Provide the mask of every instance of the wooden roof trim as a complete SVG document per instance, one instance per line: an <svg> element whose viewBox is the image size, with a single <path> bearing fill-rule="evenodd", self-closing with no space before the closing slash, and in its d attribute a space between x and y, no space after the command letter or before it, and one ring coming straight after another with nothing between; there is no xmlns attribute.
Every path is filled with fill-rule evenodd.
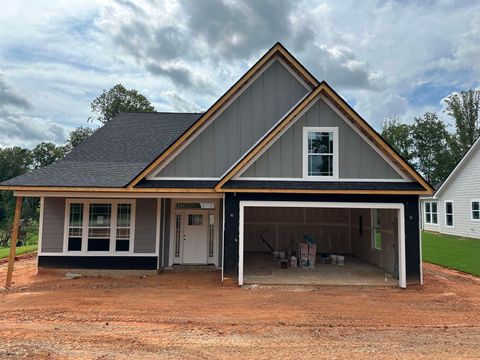
<svg viewBox="0 0 480 360"><path fill-rule="evenodd" d="M285 117L268 135L253 148L233 167L225 174L215 187L217 191L223 188L223 185L230 180L271 141L292 121L321 93L325 95L365 134L390 158L411 176L412 180L418 181L426 190L420 194L429 194L433 193L433 188L407 163L385 142L381 136L377 133L325 82L323 82L312 92Z"/></svg>
<svg viewBox="0 0 480 360"><path fill-rule="evenodd" d="M389 144L362 118L325 82L322 82L323 87L323 91L332 101L338 105L341 110L345 112L345 115L349 118L368 136L396 163L408 173L413 178L411 179L418 181L430 194L434 191L430 184L424 180L422 176L417 173Z"/></svg>
<svg viewBox="0 0 480 360"><path fill-rule="evenodd" d="M290 111L286 117L275 127L254 147L235 165L225 174L215 187L217 191L221 189L226 182L227 182L247 164L252 159L271 141L292 121L313 101L314 101L322 89L322 85L320 85L306 97L306 98Z"/></svg>
<svg viewBox="0 0 480 360"><path fill-rule="evenodd" d="M425 190L354 190L356 189L348 190L343 190L325 189L321 190L309 189L280 189L250 188L246 189L238 188L239 189L227 188L229 189L222 188L220 192L227 192L250 193L300 193L323 194L348 194L391 195L427 195L429 192Z"/></svg>
<svg viewBox="0 0 480 360"><path fill-rule="evenodd" d="M216 191L212 188L130 188L124 188L80 187L60 187L38 186L0 186L0 190L19 191L38 191L61 192L99 192L116 194L114 193L191 193L211 193Z"/></svg>
<svg viewBox="0 0 480 360"><path fill-rule="evenodd" d="M171 155L191 136L197 131L214 115L238 92L247 85L249 80L265 66L266 66L273 57L280 54L286 62L313 88L317 87L319 83L317 79L312 75L284 48L282 44L277 43L268 51L216 102L188 129L168 148L151 163L126 186L132 188Z"/></svg>

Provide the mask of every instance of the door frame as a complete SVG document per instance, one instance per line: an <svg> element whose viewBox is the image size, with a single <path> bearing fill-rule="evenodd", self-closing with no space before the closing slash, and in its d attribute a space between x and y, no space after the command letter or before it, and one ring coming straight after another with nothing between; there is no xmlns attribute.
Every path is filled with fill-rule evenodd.
<svg viewBox="0 0 480 360"><path fill-rule="evenodd" d="M168 266L179 265L183 265L183 239L180 243L180 257L174 257L176 229L176 217L178 213L182 213L182 233L183 230L185 218L184 214L193 211L199 211L204 212L207 216L207 221L209 221L209 215L213 213L214 217L213 240L213 256L211 257L207 254L207 265L212 265L219 266L218 262L219 254L219 208L220 204L218 198L174 198L171 202L170 215L170 225L169 248L169 261ZM180 202L210 202L214 203L214 209L188 209L176 210L176 204ZM207 253L209 251L208 244L208 234L207 236ZM207 232L209 228L207 225Z"/></svg>
<svg viewBox="0 0 480 360"><path fill-rule="evenodd" d="M399 267L399 288L406 288L406 267L405 244L405 211L403 203L370 203L348 202L310 202L288 201L258 201L244 200L239 202L239 233L238 282L240 286L243 284L244 250L244 211L245 207L289 207L312 208L352 208L375 209L391 209L398 210L398 245Z"/></svg>

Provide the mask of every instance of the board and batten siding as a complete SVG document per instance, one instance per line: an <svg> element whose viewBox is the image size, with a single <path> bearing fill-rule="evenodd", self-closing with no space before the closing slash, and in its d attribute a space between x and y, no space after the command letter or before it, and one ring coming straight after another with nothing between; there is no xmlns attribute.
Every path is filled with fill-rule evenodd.
<svg viewBox="0 0 480 360"><path fill-rule="evenodd" d="M302 168L303 164L303 127L338 127L339 155L339 178L346 179L401 179L400 175L321 98L304 114L259 157L240 177L303 178Z"/></svg>
<svg viewBox="0 0 480 360"><path fill-rule="evenodd" d="M46 254L51 253L59 253L63 252L65 209L66 198L45 197L44 202L42 236L41 252ZM134 245L134 253L155 253L157 201L156 199L136 199L136 206L135 228Z"/></svg>
<svg viewBox="0 0 480 360"><path fill-rule="evenodd" d="M134 244L134 253L155 253L156 237L156 227L157 223L156 219L157 213L157 199L136 199L136 212Z"/></svg>
<svg viewBox="0 0 480 360"><path fill-rule="evenodd" d="M439 214L439 225L437 231L447 234L475 238L480 239L480 221L471 219L471 200L480 200L480 150L476 152L456 175L440 195L438 200ZM453 201L454 209L454 228L445 226L445 201Z"/></svg>
<svg viewBox="0 0 480 360"><path fill-rule="evenodd" d="M184 149L155 176L158 177L220 177L231 166L306 94L307 90L279 61L275 61L234 101Z"/></svg>
<svg viewBox="0 0 480 360"><path fill-rule="evenodd" d="M65 215L65 198L57 198L45 197L44 201L43 218L42 235L41 252L46 253L50 252L55 253L63 252L64 227Z"/></svg>

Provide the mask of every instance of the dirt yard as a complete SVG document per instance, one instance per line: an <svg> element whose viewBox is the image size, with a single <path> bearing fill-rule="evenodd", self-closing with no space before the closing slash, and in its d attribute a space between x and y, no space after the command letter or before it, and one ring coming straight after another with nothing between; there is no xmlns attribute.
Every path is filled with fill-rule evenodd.
<svg viewBox="0 0 480 360"><path fill-rule="evenodd" d="M0 290L0 359L59 359L233 359L237 358L352 359L374 358L399 359L480 358L480 280L432 265L425 264L425 286L404 290L387 287L267 287L255 288L221 287L218 273L172 273L143 278L137 277L112 278L90 277L68 280L58 275L35 275L35 258L17 261L14 277L15 284L11 290ZM6 264L0 266L0 283L4 285Z"/></svg>

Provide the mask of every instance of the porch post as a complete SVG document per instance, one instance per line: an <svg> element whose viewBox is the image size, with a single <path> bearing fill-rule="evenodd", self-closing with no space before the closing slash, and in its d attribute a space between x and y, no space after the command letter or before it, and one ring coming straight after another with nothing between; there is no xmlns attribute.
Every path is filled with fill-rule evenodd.
<svg viewBox="0 0 480 360"><path fill-rule="evenodd" d="M16 252L16 245L18 237L18 232L21 213L22 203L23 197L20 196L16 198L16 204L14 218L12 233L10 244L10 252L9 257L7 274L5 287L9 288L11 287L14 264Z"/></svg>

